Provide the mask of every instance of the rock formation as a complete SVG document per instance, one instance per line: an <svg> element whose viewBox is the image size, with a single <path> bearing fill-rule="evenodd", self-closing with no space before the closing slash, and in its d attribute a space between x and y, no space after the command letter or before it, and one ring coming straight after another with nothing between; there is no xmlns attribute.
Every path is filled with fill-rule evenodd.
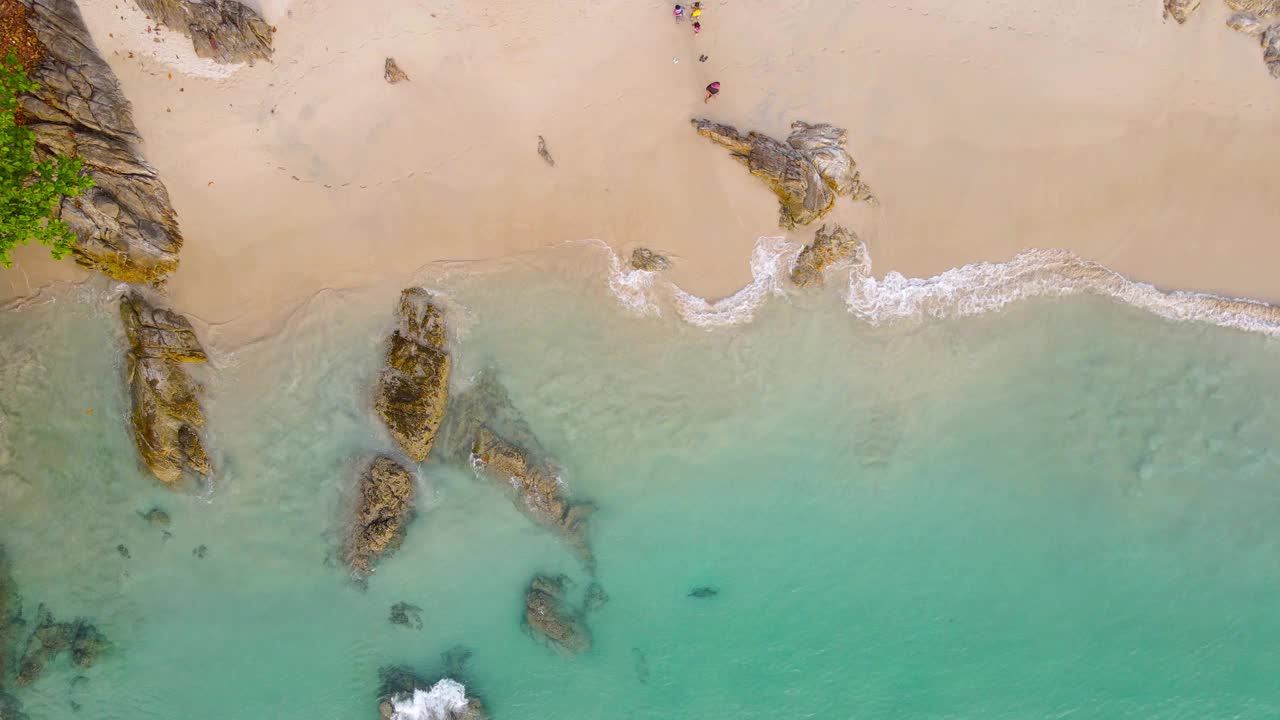
<svg viewBox="0 0 1280 720"><path fill-rule="evenodd" d="M821 286L825 280L824 272L827 267L837 262L854 256L858 253L861 246L855 233L837 224L829 233L825 224L816 233L814 241L803 249L799 255L791 274L793 283L801 287Z"/></svg>
<svg viewBox="0 0 1280 720"><path fill-rule="evenodd" d="M1275 24L1263 33L1261 42L1262 42L1264 53L1264 61L1270 72L1273 77L1280 79L1280 24Z"/></svg>
<svg viewBox="0 0 1280 720"><path fill-rule="evenodd" d="M467 697L465 686L451 678L443 678L431 684L419 681L410 669L402 668L387 668L381 672L384 690L379 702L379 713L382 720L487 720L488 716L481 700L477 697Z"/></svg>
<svg viewBox="0 0 1280 720"><path fill-rule="evenodd" d="M479 372L464 391L451 396L438 443L441 456L447 461L461 465L469 464L476 436L483 426L533 455L544 458L545 453L493 369L487 368Z"/></svg>
<svg viewBox="0 0 1280 720"><path fill-rule="evenodd" d="M693 123L699 134L730 150L733 157L746 165L751 173L767 182L780 200L780 225L788 229L813 222L827 213L834 204L838 195L850 196L857 200L873 200L870 190L861 180L855 164L845 149L847 134L845 130L825 124L814 125L798 122L792 123L792 132L785 143L755 132L743 135L733 127L695 118Z"/></svg>
<svg viewBox="0 0 1280 720"><path fill-rule="evenodd" d="M150 526L160 529L166 529L170 527L171 519L168 513L157 507L153 507L145 513L139 512L139 514Z"/></svg>
<svg viewBox="0 0 1280 720"><path fill-rule="evenodd" d="M718 590L712 587L706 586L701 586L694 588L688 593L688 597L699 599L708 599L718 595Z"/></svg>
<svg viewBox="0 0 1280 720"><path fill-rule="evenodd" d="M363 579L373 572L375 564L380 557L398 548L402 541L405 530L413 515L414 479L410 472L390 458L378 456L360 479L353 525L342 551L343 560L357 578Z"/></svg>
<svg viewBox="0 0 1280 720"><path fill-rule="evenodd" d="M1260 18L1269 18L1280 15L1280 0L1225 0L1225 4L1233 11L1250 14Z"/></svg>
<svg viewBox="0 0 1280 720"><path fill-rule="evenodd" d="M606 590L598 583L593 582L588 587L584 596L583 609L585 613L595 612L601 609L609 602L610 598Z"/></svg>
<svg viewBox="0 0 1280 720"><path fill-rule="evenodd" d="M423 622L421 618L422 608L406 602L399 602L391 606L389 613L389 623L417 630L423 629Z"/></svg>
<svg viewBox="0 0 1280 720"><path fill-rule="evenodd" d="M633 252L631 257L630 264L633 269L645 271L661 271L670 268L670 259L647 248L641 247L637 247Z"/></svg>
<svg viewBox="0 0 1280 720"><path fill-rule="evenodd" d="M1264 30L1264 26L1261 20L1256 16L1249 13L1238 12L1233 14L1227 19L1226 23L1229 28L1250 36L1258 36L1262 34Z"/></svg>
<svg viewBox="0 0 1280 720"><path fill-rule="evenodd" d="M409 288L402 292L398 310L399 326L390 339L386 357L386 366L380 377L375 407L393 437L414 461L421 463L428 457L446 409L451 361L446 349L446 333L441 311L432 301L431 295L422 288Z"/></svg>
<svg viewBox="0 0 1280 720"><path fill-rule="evenodd" d="M396 84L407 81L411 78L401 69L393 58L387 57L384 64L384 80L390 84Z"/></svg>
<svg viewBox="0 0 1280 720"><path fill-rule="evenodd" d="M1190 16L1200 5L1200 0L1164 0L1164 16L1167 18L1172 18L1180 24L1185 23Z"/></svg>
<svg viewBox="0 0 1280 720"><path fill-rule="evenodd" d="M121 299L121 314L130 346L127 356L127 372L132 404L131 415L132 432L139 454L154 476L170 486L179 481L185 469L203 476L211 475L211 466L200 432L206 422L198 398L201 389L183 368L183 363L205 362L207 358L189 322L182 316L153 306L136 293L130 293ZM158 515L147 519L154 524Z"/></svg>
<svg viewBox="0 0 1280 720"><path fill-rule="evenodd" d="M562 576L553 578L537 574L532 580L525 599L525 621L528 627L566 651L574 653L590 650L591 638L585 625L577 614L567 611L563 600L566 578Z"/></svg>
<svg viewBox="0 0 1280 720"><path fill-rule="evenodd" d="M96 184L78 197L64 199L59 215L78 237L73 253L77 263L128 283L158 283L176 268L182 240L167 192L156 173L134 149L141 141L131 117L131 108L109 66L99 56L74 0L23 0L32 9L27 21L46 50L44 59L29 75L41 86L33 95L22 98L22 110L42 154L78 155Z"/></svg>
<svg viewBox="0 0 1280 720"><path fill-rule="evenodd" d="M531 461L525 452L497 435L487 427L481 427L476 433L471 454L478 468L496 484L513 492L516 505L532 520L557 532L589 566L594 560L586 538L588 517L594 509L592 505L584 503L572 503L565 497L563 483L548 465Z"/></svg>
<svg viewBox="0 0 1280 720"><path fill-rule="evenodd" d="M98 661L107 644L105 636L92 625L82 619L71 622L56 622L48 611L40 607L36 627L29 638L25 650L19 663L18 672L15 684L20 687L29 685L39 678L48 662L65 650L71 650L73 664L80 668L90 668Z"/></svg>
<svg viewBox="0 0 1280 720"><path fill-rule="evenodd" d="M259 59L268 60L272 54L272 28L255 11L235 0L136 0L139 7L155 21L191 38L197 56L223 63L252 63Z"/></svg>

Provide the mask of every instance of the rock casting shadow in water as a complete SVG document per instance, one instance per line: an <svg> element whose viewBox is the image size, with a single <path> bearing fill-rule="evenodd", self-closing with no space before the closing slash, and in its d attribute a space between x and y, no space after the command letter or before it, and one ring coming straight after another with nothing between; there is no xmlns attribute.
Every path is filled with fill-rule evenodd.
<svg viewBox="0 0 1280 720"><path fill-rule="evenodd" d="M688 593L688 597L699 599L707 599L712 598L718 595L718 590L712 587L706 586L700 586L693 589Z"/></svg>
<svg viewBox="0 0 1280 720"><path fill-rule="evenodd" d="M524 626L529 632L541 635L548 644L569 653L585 652L591 648L591 637L583 619L585 613L571 608L565 601L565 591L570 582L566 575L552 576L536 575L532 580L525 596Z"/></svg>
<svg viewBox="0 0 1280 720"><path fill-rule="evenodd" d="M402 626L408 628L419 630L423 630L423 622L421 616L422 608L405 602L399 602L391 606L389 613L389 622L394 625Z"/></svg>

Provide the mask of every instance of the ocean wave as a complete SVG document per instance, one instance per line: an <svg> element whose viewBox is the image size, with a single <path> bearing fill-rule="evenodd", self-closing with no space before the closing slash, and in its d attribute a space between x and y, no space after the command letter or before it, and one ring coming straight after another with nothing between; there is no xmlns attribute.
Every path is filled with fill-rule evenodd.
<svg viewBox="0 0 1280 720"><path fill-rule="evenodd" d="M1198 322L1274 336L1280 335L1280 308L1263 302L1190 291L1167 291L1129 279L1103 265L1065 250L1028 250L1003 263L984 262L965 265L928 278L910 278L892 271L879 280L873 275L871 257L863 244L858 262L844 265L849 275L844 300L850 314L876 327L929 318L956 318L996 311L1022 299L1090 294L1111 298L1174 321ZM712 302L660 279L657 272L627 271L616 254L612 255L609 287L624 306L641 315L660 315L661 292L670 293L682 320L708 329L752 321L755 312L769 297L794 292L785 283L803 246L780 237L760 237L752 253L752 281L731 296ZM837 274L828 270L829 282Z"/></svg>
<svg viewBox="0 0 1280 720"><path fill-rule="evenodd" d="M469 709L464 685L448 678L444 678L435 683L429 690L415 689L412 695L405 695L392 700L393 713L390 720L453 720L460 717Z"/></svg>

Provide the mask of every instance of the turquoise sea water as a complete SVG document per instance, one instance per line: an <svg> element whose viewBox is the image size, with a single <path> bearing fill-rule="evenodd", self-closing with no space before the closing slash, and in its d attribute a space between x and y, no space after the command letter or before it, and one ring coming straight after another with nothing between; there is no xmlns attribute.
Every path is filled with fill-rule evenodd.
<svg viewBox="0 0 1280 720"><path fill-rule="evenodd" d="M610 294L603 253L581 247L526 257L476 272L437 271L422 280L447 296L454 328L455 381L493 367L576 496L599 504L590 537L610 603L589 618L593 650L572 658L547 650L522 631L523 590L534 572L567 572L580 593L591 579L563 545L527 521L506 497L462 468L431 461L420 468L420 512L403 545L360 591L330 561L343 521L344 497L362 463L393 446L368 406L395 292L322 293L276 335L235 351L213 347L214 367L200 368L218 474L206 494L173 493L140 472L126 431L120 332L111 300L84 289L0 317L0 533L29 618L42 602L59 618L89 617L112 639L113 650L89 671L56 659L38 683L15 693L31 719L371 719L377 717L378 668L399 663L438 678L444 652L460 644L472 650L466 680L497 718L771 718L1273 718L1280 715L1280 443L1280 344L1255 334L1163 319L1091 296L1021 301L989 314L875 328L846 313L840 287L770 299L750 323L708 331L664 314L638 318ZM390 625L388 607L401 600L424 608L421 631ZM137 515L155 505L173 516L170 539ZM687 597L697 585L717 588L713 598Z"/></svg>

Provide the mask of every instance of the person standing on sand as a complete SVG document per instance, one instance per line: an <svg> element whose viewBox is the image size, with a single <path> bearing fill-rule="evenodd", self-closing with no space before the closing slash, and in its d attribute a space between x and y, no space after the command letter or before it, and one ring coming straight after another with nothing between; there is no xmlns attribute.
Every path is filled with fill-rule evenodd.
<svg viewBox="0 0 1280 720"><path fill-rule="evenodd" d="M699 35L701 30L701 26L700 22L695 21L692 25L693 31L695 37Z"/></svg>
<svg viewBox="0 0 1280 720"><path fill-rule="evenodd" d="M720 81L715 81L706 86L706 95L704 98L704 104L708 103L710 99L717 95L720 90Z"/></svg>
<svg viewBox="0 0 1280 720"><path fill-rule="evenodd" d="M682 21L684 17L684 9L681 5L677 4L674 7L673 14L676 22L678 23Z"/></svg>
<svg viewBox="0 0 1280 720"><path fill-rule="evenodd" d="M701 2L694 2L692 11L691 16L694 20L698 20L702 14Z"/></svg>

